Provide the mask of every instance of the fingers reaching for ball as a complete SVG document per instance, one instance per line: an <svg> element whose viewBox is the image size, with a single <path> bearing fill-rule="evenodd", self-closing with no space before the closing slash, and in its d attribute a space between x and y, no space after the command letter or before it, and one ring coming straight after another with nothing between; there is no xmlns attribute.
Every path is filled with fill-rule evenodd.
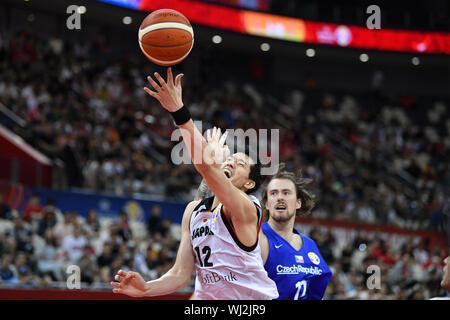
<svg viewBox="0 0 450 320"><path fill-rule="evenodd" d="M168 68L167 73L167 83L158 72L153 73L157 81L156 81L150 76L147 77L147 79L153 89L153 90L147 87L144 87L145 92L159 101L164 108L170 112L174 112L180 109L183 105L182 97L181 78L184 75L182 74L177 75L175 79L175 86L173 80L173 76L171 68Z"/></svg>

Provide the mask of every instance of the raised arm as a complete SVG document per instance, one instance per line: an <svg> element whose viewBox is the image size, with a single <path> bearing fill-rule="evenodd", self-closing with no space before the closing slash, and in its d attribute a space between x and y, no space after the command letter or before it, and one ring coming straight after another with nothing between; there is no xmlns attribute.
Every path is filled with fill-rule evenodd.
<svg viewBox="0 0 450 320"><path fill-rule="evenodd" d="M194 200L202 200L210 197L214 195L213 194L209 188L204 178L203 178L197 190L196 196L195 196ZM227 131L225 131L225 132L222 136L219 141L220 145L224 146L226 139L227 135ZM208 133L207 138L211 136Z"/></svg>
<svg viewBox="0 0 450 320"><path fill-rule="evenodd" d="M120 269L115 278L116 282L111 282L111 286L115 287L112 292L125 294L134 297L157 296L166 295L182 288L189 284L194 267L195 259L191 245L190 238L189 224L191 213L199 201L192 201L187 206L184 212L182 222L182 232L180 244L175 262L171 269L168 272L158 279L146 282L138 272L126 272Z"/></svg>
<svg viewBox="0 0 450 320"><path fill-rule="evenodd" d="M156 83L150 76L148 79L155 91L145 88L145 91L160 102L163 107L170 112L175 119L179 127L196 169L204 178L209 188L212 192L232 215L234 221L239 224L244 224L256 222L256 209L253 203L246 194L234 186L221 169L220 164L211 160L218 158L223 158L223 152L229 151L226 147L220 146L219 139L208 143L203 137L188 114L187 107L183 106L181 80L182 74L177 75L174 84L171 68L167 69L167 82L157 73L153 74L160 84ZM255 211L254 215L248 214ZM218 132L220 138L220 129Z"/></svg>

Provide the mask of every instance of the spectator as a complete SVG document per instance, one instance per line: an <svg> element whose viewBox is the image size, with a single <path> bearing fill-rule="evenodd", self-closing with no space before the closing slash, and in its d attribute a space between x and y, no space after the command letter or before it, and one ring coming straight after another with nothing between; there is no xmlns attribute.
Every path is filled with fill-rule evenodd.
<svg viewBox="0 0 450 320"><path fill-rule="evenodd" d="M152 280L157 278L157 274L154 270L149 267L152 267L148 265L146 259L146 255L140 250L136 246L134 254L134 263L136 267L136 271L143 275L144 279L148 280ZM151 247L146 251L150 251L150 255L152 250Z"/></svg>
<svg viewBox="0 0 450 320"><path fill-rule="evenodd" d="M348 272L349 274L351 263L351 258L353 253L353 249L351 243L347 243L347 244L344 248L341 253L341 258L339 259L342 265L342 271L347 274Z"/></svg>
<svg viewBox="0 0 450 320"><path fill-rule="evenodd" d="M0 277L3 283L11 285L16 285L19 281L17 271L15 267L12 263L12 256L8 254L4 254L2 257L1 261L0 272Z"/></svg>
<svg viewBox="0 0 450 320"><path fill-rule="evenodd" d="M11 236L14 238L16 245L16 249L25 253L30 254L33 252L33 246L32 239L33 233L31 229L28 224L27 225L19 215L13 219L14 225Z"/></svg>
<svg viewBox="0 0 450 320"><path fill-rule="evenodd" d="M104 232L102 236L101 237L101 242L104 243L108 242L111 246L113 255L117 255L118 254L120 245L123 243L123 239L120 235L120 229L118 224L116 223L111 223L109 227L109 232Z"/></svg>
<svg viewBox="0 0 450 320"><path fill-rule="evenodd" d="M59 133L56 137L54 145L50 145L45 143L41 141L39 146L47 152L57 158L61 159L64 163L64 167L66 175L68 180L67 182L70 187L81 187L83 183L83 178L77 157L75 152L72 146L71 146L69 137L63 133Z"/></svg>
<svg viewBox="0 0 450 320"><path fill-rule="evenodd" d="M57 223L54 227L53 232L58 245L59 246L61 246L63 242L65 237L70 235L73 233L73 229L74 215L71 211L65 211L63 216L63 220Z"/></svg>
<svg viewBox="0 0 450 320"><path fill-rule="evenodd" d="M358 217L360 221L371 223L375 223L376 221L375 210L366 202L364 202L359 206L358 211Z"/></svg>
<svg viewBox="0 0 450 320"><path fill-rule="evenodd" d="M63 216L61 210L56 206L56 202L54 199L50 198L49 199L48 198L44 207L44 213L46 212L50 212L50 211L55 213L55 215L57 222L61 221L63 218Z"/></svg>
<svg viewBox="0 0 450 320"><path fill-rule="evenodd" d="M95 255L92 248L89 246L85 246L82 251L81 257L80 257L78 261L78 265L82 271L81 274L81 282L85 283L92 284L96 278L98 273L97 267L95 259Z"/></svg>
<svg viewBox="0 0 450 320"><path fill-rule="evenodd" d="M14 256L16 254L17 248L17 244L15 238L14 238L12 233L6 231L4 235L0 234L0 257L4 254L9 254Z"/></svg>
<svg viewBox="0 0 450 320"><path fill-rule="evenodd" d="M85 237L82 233L81 227L78 225L74 225L73 234L67 236L64 239L62 246L66 253L68 258L71 263L77 263L81 257L84 249L87 245L87 241Z"/></svg>
<svg viewBox="0 0 450 320"><path fill-rule="evenodd" d="M37 269L40 275L44 278L48 277L53 281L62 281L63 277L62 273L64 264L63 261L63 254L62 250L58 247L56 239L53 234L52 229L46 229L44 236L44 245L40 247L36 253L37 263Z"/></svg>
<svg viewBox="0 0 450 320"><path fill-rule="evenodd" d="M41 279L33 273L28 263L26 255L22 253L20 253L16 256L15 263L15 269L17 270L18 284L18 285L23 286L29 286L34 287L39 285Z"/></svg>
<svg viewBox="0 0 450 320"><path fill-rule="evenodd" d="M147 225L147 229L150 236L153 235L158 232L161 232L162 218L161 219L162 210L160 205L156 204L152 206L151 210L151 214L148 220Z"/></svg>
<svg viewBox="0 0 450 320"><path fill-rule="evenodd" d="M119 255L123 260L124 265L128 264L129 260L135 260L133 259L132 259L130 247L125 243L122 243L119 247L118 257Z"/></svg>
<svg viewBox="0 0 450 320"><path fill-rule="evenodd" d="M100 228L101 228L100 223L98 216L97 211L93 209L89 210L88 215L86 220L86 224L85 226L89 235L93 237L97 237L99 236Z"/></svg>
<svg viewBox="0 0 450 320"><path fill-rule="evenodd" d="M167 217L162 220L158 233L159 232L163 238L166 238L171 232L171 228L173 223L173 219L171 217Z"/></svg>
<svg viewBox="0 0 450 320"><path fill-rule="evenodd" d="M3 199L3 193L0 192L0 219L3 219L12 220L12 212L11 208Z"/></svg>
<svg viewBox="0 0 450 320"><path fill-rule="evenodd" d="M38 227L37 234L42 237L44 237L47 229L52 229L56 226L57 222L57 218L56 213L54 207L50 206L46 206L44 209L44 213L43 218L40 222Z"/></svg>
<svg viewBox="0 0 450 320"><path fill-rule="evenodd" d="M39 195L35 194L33 194L30 198L25 208L23 216L23 219L25 222L34 224L34 221L39 221L41 220L43 216L44 210L43 206L40 203L40 199Z"/></svg>
<svg viewBox="0 0 450 320"><path fill-rule="evenodd" d="M158 251L156 250L151 246L149 246L146 251L145 260L146 265L148 270L154 270L157 266L159 264L158 261ZM156 275L158 275L157 272Z"/></svg>
<svg viewBox="0 0 450 320"><path fill-rule="evenodd" d="M114 276L119 270L124 268L124 261L122 257L120 256L116 256L118 257L115 257L111 264L102 268L100 272L101 281L105 283L109 283L113 280Z"/></svg>
<svg viewBox="0 0 450 320"><path fill-rule="evenodd" d="M128 221L127 213L125 211L121 211L119 214L118 226L119 228L119 234L122 238L124 242L126 242L132 238L132 232L130 227Z"/></svg>
<svg viewBox="0 0 450 320"><path fill-rule="evenodd" d="M99 267L99 268L103 268L109 266L112 262L114 258L112 245L108 242L105 242L103 246L103 250L101 254L97 257L97 263Z"/></svg>

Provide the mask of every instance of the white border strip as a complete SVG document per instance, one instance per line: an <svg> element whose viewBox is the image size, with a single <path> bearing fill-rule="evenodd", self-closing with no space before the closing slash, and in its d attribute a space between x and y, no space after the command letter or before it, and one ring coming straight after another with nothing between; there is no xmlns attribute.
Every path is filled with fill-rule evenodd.
<svg viewBox="0 0 450 320"><path fill-rule="evenodd" d="M164 29L181 29L186 31L190 33L192 37L194 36L193 29L192 27L187 25L183 23L175 22L162 22L158 23L152 24L144 28L143 29L139 28L138 35L139 40L141 40L143 36L147 33L155 30Z"/></svg>
<svg viewBox="0 0 450 320"><path fill-rule="evenodd" d="M46 156L31 146L22 138L8 129L1 125L0 126L0 135L26 153L37 161L43 164L48 165L52 165L52 161Z"/></svg>

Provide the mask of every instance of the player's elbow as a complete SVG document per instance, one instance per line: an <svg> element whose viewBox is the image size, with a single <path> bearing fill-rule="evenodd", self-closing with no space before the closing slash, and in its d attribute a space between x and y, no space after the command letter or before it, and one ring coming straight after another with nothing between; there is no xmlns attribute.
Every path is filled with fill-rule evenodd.
<svg viewBox="0 0 450 320"><path fill-rule="evenodd" d="M191 278L191 273L181 270L174 270L174 273L176 276L177 281L175 282L177 283L176 290L178 290L184 288L190 284Z"/></svg>
<svg viewBox="0 0 450 320"><path fill-rule="evenodd" d="M186 277L182 283L180 285L179 289L182 289L186 287L190 284L191 280L191 278L190 277Z"/></svg>
<svg viewBox="0 0 450 320"><path fill-rule="evenodd" d="M175 262L174 266L172 267L168 273L170 273L174 279L173 279L177 284L178 289L184 288L186 286L190 283L191 277L193 270L193 265L192 268L182 264Z"/></svg>

